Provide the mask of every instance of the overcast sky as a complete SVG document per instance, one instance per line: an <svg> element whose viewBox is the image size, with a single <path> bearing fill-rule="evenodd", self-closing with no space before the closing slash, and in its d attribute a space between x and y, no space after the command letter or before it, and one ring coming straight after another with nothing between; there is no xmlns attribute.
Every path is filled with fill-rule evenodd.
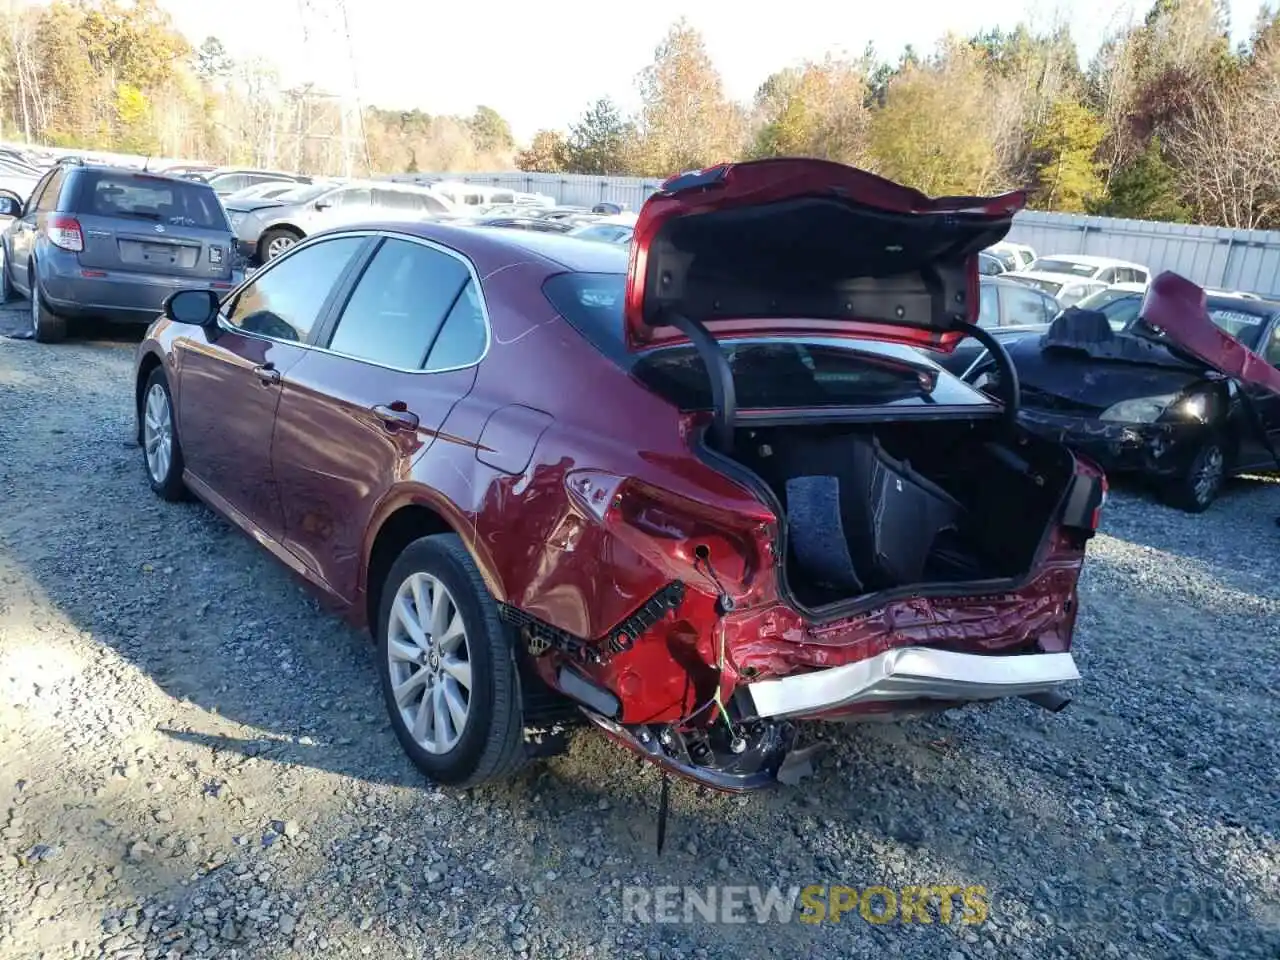
<svg viewBox="0 0 1280 960"><path fill-rule="evenodd" d="M526 140L540 127L563 128L597 97L610 95L626 109L636 106L635 80L671 23L683 14L700 31L732 97L748 101L759 84L773 70L830 52L858 53L871 41L885 59L894 59L908 43L927 50L949 30L965 35L993 26L1012 27L1021 20L1044 26L1059 19L1069 23L1083 56L1090 57L1107 34L1134 16L1135 5L1127 0L1003 0L994 3L947 0L857 0L849 4L820 0L787 0L783 3L692 3L688 0L649 0L637 4L566 1L533 3L498 0L483 4L416 3L412 0L347 0L347 17L361 102L390 108L420 108L430 113L469 113L479 102L492 106L509 120L518 139ZM339 93L350 74L339 0L160 0L195 44L208 35L218 35L234 56L263 56L275 61L286 81L312 80ZM1259 0L1229 0L1234 40L1247 37L1259 7ZM1140 16L1150 5L1136 4Z"/></svg>

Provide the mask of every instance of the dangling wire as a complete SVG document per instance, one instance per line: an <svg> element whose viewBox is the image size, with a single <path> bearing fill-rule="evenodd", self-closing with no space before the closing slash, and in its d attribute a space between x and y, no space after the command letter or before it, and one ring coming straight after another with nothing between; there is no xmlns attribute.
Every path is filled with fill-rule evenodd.
<svg viewBox="0 0 1280 960"><path fill-rule="evenodd" d="M661 854L664 848L669 807L669 776L664 767L661 776L660 796L657 827L657 854Z"/></svg>

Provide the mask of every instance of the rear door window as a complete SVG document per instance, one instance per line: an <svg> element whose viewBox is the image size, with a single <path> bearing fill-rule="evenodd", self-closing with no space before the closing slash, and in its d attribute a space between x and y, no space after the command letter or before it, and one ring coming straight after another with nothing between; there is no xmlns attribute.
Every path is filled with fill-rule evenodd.
<svg viewBox="0 0 1280 960"><path fill-rule="evenodd" d="M476 362L484 355L488 342L488 333L483 304L474 280L471 279L455 302L431 350L423 369L434 372L462 367Z"/></svg>
<svg viewBox="0 0 1280 960"><path fill-rule="evenodd" d="M1032 325L1046 323L1052 318L1045 304L1053 303L1052 299L1032 289L1010 286L1001 291L1002 314L1000 324L1006 326Z"/></svg>
<svg viewBox="0 0 1280 960"><path fill-rule="evenodd" d="M109 218L121 218L161 224L224 231L229 229L220 203L211 187L186 180L106 172L85 175L77 206L78 213Z"/></svg>
<svg viewBox="0 0 1280 960"><path fill-rule="evenodd" d="M45 188L33 205L32 209L39 213L48 213L56 209L62 185L66 178L66 169L62 166L55 168Z"/></svg>
<svg viewBox="0 0 1280 960"><path fill-rule="evenodd" d="M227 174L212 178L208 184L217 191L228 192L235 192L251 184L248 176L241 174Z"/></svg>
<svg viewBox="0 0 1280 960"><path fill-rule="evenodd" d="M354 188L337 191L325 199L334 206L347 210L371 207L372 202L371 192L368 188Z"/></svg>
<svg viewBox="0 0 1280 960"><path fill-rule="evenodd" d="M999 303L999 292L994 284L982 283L980 287L980 305L978 321L978 327L994 327L998 325L1000 312Z"/></svg>
<svg viewBox="0 0 1280 960"><path fill-rule="evenodd" d="M373 206L377 209L399 214L410 214L426 212L420 195L405 191L382 190L374 189L372 197Z"/></svg>
<svg viewBox="0 0 1280 960"><path fill-rule="evenodd" d="M381 245L360 278L337 323L328 345L329 349L349 357L404 370L420 370L455 303L471 278L465 262L436 248L406 240L388 239Z"/></svg>
<svg viewBox="0 0 1280 960"><path fill-rule="evenodd" d="M306 342L326 302L355 254L367 241L366 236L337 238L316 242L284 256L259 273L225 310L224 314L230 325L245 332L290 342Z"/></svg>

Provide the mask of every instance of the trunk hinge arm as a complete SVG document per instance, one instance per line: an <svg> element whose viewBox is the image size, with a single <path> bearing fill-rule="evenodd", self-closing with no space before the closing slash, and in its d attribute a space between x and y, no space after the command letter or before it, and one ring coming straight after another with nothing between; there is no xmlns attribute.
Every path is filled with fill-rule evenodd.
<svg viewBox="0 0 1280 960"><path fill-rule="evenodd" d="M660 324L674 327L688 338L706 367L710 385L714 410L714 418L710 434L711 446L720 453L730 454L734 444L734 430L737 410L736 393L732 370L719 342L702 323L670 310L664 310L660 317Z"/></svg>
<svg viewBox="0 0 1280 960"><path fill-rule="evenodd" d="M1000 382L1005 388L1005 414L1010 426L1016 424L1020 407L1020 384L1016 368L1000 341L981 326L955 319L951 324L951 328L977 340L993 358L1000 371Z"/></svg>

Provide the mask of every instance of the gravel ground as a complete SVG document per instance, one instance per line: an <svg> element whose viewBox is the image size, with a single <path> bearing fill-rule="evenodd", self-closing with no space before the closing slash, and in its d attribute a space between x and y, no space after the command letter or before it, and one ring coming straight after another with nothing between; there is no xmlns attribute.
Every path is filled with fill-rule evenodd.
<svg viewBox="0 0 1280 960"><path fill-rule="evenodd" d="M124 335L52 346L0 339L0 957L747 957L1280 957L1280 768L1277 643L1280 632L1280 487L1241 482L1204 518L1180 515L1129 491L1114 495L1084 579L1077 645L1084 677L1072 706L1055 717L1020 701L916 723L839 728L815 778L763 795L733 799L674 783L666 852L655 853L658 776L590 730L575 734L569 751L503 786L456 794L426 785L403 758L384 719L368 642L321 611L267 555L199 504L167 505L150 495L130 432L131 341ZM986 923L868 923L853 910L837 923L647 923L623 914L623 887L665 885L986 886ZM21 306L0 313L0 329L23 327Z"/></svg>

